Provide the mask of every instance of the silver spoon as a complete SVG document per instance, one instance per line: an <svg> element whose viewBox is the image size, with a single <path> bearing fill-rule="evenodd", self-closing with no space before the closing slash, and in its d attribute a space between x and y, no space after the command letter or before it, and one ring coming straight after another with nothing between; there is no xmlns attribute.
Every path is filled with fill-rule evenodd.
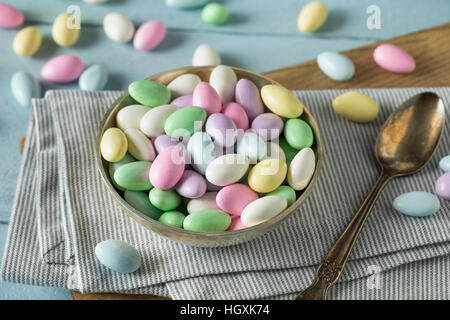
<svg viewBox="0 0 450 320"><path fill-rule="evenodd" d="M296 296L296 300L321 300L326 299L327 291L338 279L369 214L386 183L395 177L412 174L422 169L432 157L441 139L444 130L445 120L445 111L442 99L433 92L425 92L412 97L399 106L389 117L384 124L377 138L375 146L375 156L381 168L381 174L377 181L359 209L349 223L344 231L317 268L315 278L310 286L302 291Z"/></svg>

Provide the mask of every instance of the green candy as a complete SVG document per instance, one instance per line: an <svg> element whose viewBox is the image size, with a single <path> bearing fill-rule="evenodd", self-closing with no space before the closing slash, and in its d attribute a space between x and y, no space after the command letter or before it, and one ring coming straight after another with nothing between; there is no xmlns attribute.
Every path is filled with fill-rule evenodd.
<svg viewBox="0 0 450 320"><path fill-rule="evenodd" d="M120 161L116 162L110 162L109 165L109 172L110 178L114 186L118 189L122 191L126 190L124 189L118 185L116 181L114 179L114 174L117 169L123 165L128 163L136 161L131 155L127 153Z"/></svg>
<svg viewBox="0 0 450 320"><path fill-rule="evenodd" d="M124 193L124 197L127 202L133 207L139 211L152 218L158 220L164 212L153 205L149 200L148 194L146 192L138 191L134 191L126 190Z"/></svg>
<svg viewBox="0 0 450 320"><path fill-rule="evenodd" d="M122 188L127 190L138 191L142 191L151 189L153 187L149 179L149 173L151 165L151 162L145 161L137 161L124 164L117 169L114 174L114 179L117 184Z"/></svg>
<svg viewBox="0 0 450 320"><path fill-rule="evenodd" d="M173 210L178 207L181 203L181 197L175 192L171 190L162 190L155 188L154 188L150 191L149 195L149 199L152 204L156 207L162 210L167 211Z"/></svg>
<svg viewBox="0 0 450 320"><path fill-rule="evenodd" d="M218 3L211 3L207 5L203 8L202 15L202 20L206 23L214 25L219 25L224 23L228 18L228 12L226 8L222 5Z"/></svg>
<svg viewBox="0 0 450 320"><path fill-rule="evenodd" d="M296 194L294 189L288 186L282 185L280 186L271 192L266 195L275 195L280 196L286 199L288 207L293 204L296 200Z"/></svg>
<svg viewBox="0 0 450 320"><path fill-rule="evenodd" d="M153 81L141 80L143 81L136 81L130 84L128 88L129 93L131 97L141 104L148 107L155 107L160 105L169 104L171 97L171 93L169 89L165 86L157 82Z"/></svg>
<svg viewBox="0 0 450 320"><path fill-rule="evenodd" d="M173 227L182 228L183 226L183 222L185 218L184 214L178 211L169 211L164 213L159 217L158 221L166 225L173 226Z"/></svg>
<svg viewBox="0 0 450 320"><path fill-rule="evenodd" d="M220 210L216 210L206 209L189 214L185 219L183 223L183 228L187 230L202 232L221 232L227 230L231 223L231 217L226 213Z"/></svg>
<svg viewBox="0 0 450 320"><path fill-rule="evenodd" d="M298 152L298 150L291 147L285 138L280 138L279 141L279 145L285 154L286 158L286 162L289 166L290 163Z"/></svg>
<svg viewBox="0 0 450 320"><path fill-rule="evenodd" d="M174 138L183 138L192 135L194 132L201 131L204 123L205 123L207 115L205 110L199 107L193 106L188 106L180 109L171 114L167 119L164 126L165 133L170 136Z"/></svg>
<svg viewBox="0 0 450 320"><path fill-rule="evenodd" d="M310 127L304 120L298 119L290 119L285 123L284 134L286 139L289 145L293 148L298 150L309 147L312 145L314 139L312 131Z"/></svg>

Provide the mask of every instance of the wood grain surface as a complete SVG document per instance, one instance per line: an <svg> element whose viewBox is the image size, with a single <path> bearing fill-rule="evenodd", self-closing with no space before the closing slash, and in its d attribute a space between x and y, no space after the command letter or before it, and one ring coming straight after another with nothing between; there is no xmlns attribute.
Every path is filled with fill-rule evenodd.
<svg viewBox="0 0 450 320"><path fill-rule="evenodd" d="M290 89L304 90L327 89L402 87L421 87L450 86L450 23L437 27L380 42L343 52L347 56L354 62L356 70L355 76L347 82L336 82L325 76L318 68L315 59L284 68L265 73L269 77ZM396 74L388 72L378 67L373 60L372 56L374 48L381 43L390 43L398 45L409 52L416 60L416 70L410 74ZM150 295L130 295L111 293L82 294L78 292L71 292L75 300L166 300L170 298ZM20 142L21 149L23 148L24 138Z"/></svg>

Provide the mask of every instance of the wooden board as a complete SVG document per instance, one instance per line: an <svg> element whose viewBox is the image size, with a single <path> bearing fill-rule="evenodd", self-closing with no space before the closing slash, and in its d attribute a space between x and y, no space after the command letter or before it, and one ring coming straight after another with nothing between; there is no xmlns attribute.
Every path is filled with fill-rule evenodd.
<svg viewBox="0 0 450 320"><path fill-rule="evenodd" d="M290 89L304 90L327 89L401 87L421 87L450 86L450 23L437 27L380 42L343 52L347 56L354 62L356 69L355 76L348 82L336 82L325 76L318 68L315 59L284 68L265 73L269 77ZM417 66L415 71L408 75L390 73L378 67L373 60L372 56L374 48L380 43L392 43L400 46L414 56ZM149 295L129 295L108 293L83 294L76 292L72 292L73 298L77 300L114 300L118 299L159 300L168 298Z"/></svg>

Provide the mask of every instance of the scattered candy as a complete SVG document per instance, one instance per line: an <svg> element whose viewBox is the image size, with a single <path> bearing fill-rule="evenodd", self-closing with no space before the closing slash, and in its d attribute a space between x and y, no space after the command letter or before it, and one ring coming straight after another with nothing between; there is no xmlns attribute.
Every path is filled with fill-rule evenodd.
<svg viewBox="0 0 450 320"><path fill-rule="evenodd" d="M7 29L14 28L18 27L22 25L24 21L24 16L21 11L10 5L2 2L0 2L0 28L5 28Z"/></svg>
<svg viewBox="0 0 450 320"><path fill-rule="evenodd" d="M322 72L332 79L338 81L345 81L350 80L353 76L355 72L355 68L353 62L347 57L339 53L333 52L323 52L318 55L317 59L317 63Z"/></svg>
<svg viewBox="0 0 450 320"><path fill-rule="evenodd" d="M71 46L75 44L78 40L80 32L79 23L75 21L76 17L69 13L63 13L58 15L54 21L52 27L52 37L56 44L60 46Z"/></svg>
<svg viewBox="0 0 450 320"><path fill-rule="evenodd" d="M116 42L127 42L131 40L134 34L135 29L133 23L121 14L116 12L113 12L106 15L103 20L103 28L106 35L112 40Z"/></svg>
<svg viewBox="0 0 450 320"><path fill-rule="evenodd" d="M264 85L261 90L261 94L262 100L269 109L274 113L280 116L287 118L296 118L300 116L303 112L303 104L292 92L285 88L277 85Z"/></svg>
<svg viewBox="0 0 450 320"><path fill-rule="evenodd" d="M288 169L287 176L288 184L295 190L303 190L307 186L311 179L313 175L315 168L315 154L311 148L306 148L299 151L291 162Z"/></svg>
<svg viewBox="0 0 450 320"><path fill-rule="evenodd" d="M125 273L130 273L136 271L140 267L141 263L141 257L138 251L134 247L127 243L123 241L117 240L106 240L97 244L95 248L95 254L97 258L102 264L108 268L118 272Z"/></svg>
<svg viewBox="0 0 450 320"><path fill-rule="evenodd" d="M245 207L241 215L241 221L244 226L249 227L262 223L274 217L283 211L287 207L287 203L286 199L280 196L274 195L269 195L258 199L252 202Z"/></svg>
<svg viewBox="0 0 450 320"><path fill-rule="evenodd" d="M357 92L348 92L338 96L333 100L332 105L335 112L347 119L352 121L359 122L369 122L375 119L379 112L379 107L376 101L370 97L364 94Z"/></svg>
<svg viewBox="0 0 450 320"><path fill-rule="evenodd" d="M79 82L79 86L81 90L92 90L90 91L100 90L104 89L108 80L108 71L105 65L101 64L94 64L88 68L80 75Z"/></svg>
<svg viewBox="0 0 450 320"><path fill-rule="evenodd" d="M184 219L183 226L184 229L192 231L205 232L220 232L224 231L228 229L231 223L231 219L230 215L224 212L219 210L214 210L208 209L206 210L198 211L190 214Z"/></svg>
<svg viewBox="0 0 450 320"><path fill-rule="evenodd" d="M170 7L173 7L183 9L187 9L196 8L202 6L207 3L208 0L165 0L166 5Z"/></svg>
<svg viewBox="0 0 450 320"><path fill-rule="evenodd" d="M166 29L165 25L161 22L156 20L152 20L145 23L140 26L137 30L134 37L133 44L136 49L145 51L154 49L162 42L165 37L166 33Z"/></svg>
<svg viewBox="0 0 450 320"><path fill-rule="evenodd" d="M41 33L38 28L33 26L29 26L31 27L26 27L19 31L15 37L13 41L13 49L16 54L20 56L31 56L35 54L39 49L41 45L42 41L42 37Z"/></svg>
<svg viewBox="0 0 450 320"><path fill-rule="evenodd" d="M158 220L164 212L163 210L159 209L151 203L149 199L149 195L145 192L141 191L137 191L125 190L124 195L124 200L137 210L143 213L149 217L153 219Z"/></svg>
<svg viewBox="0 0 450 320"><path fill-rule="evenodd" d="M440 160L439 165L442 170L446 172L450 172L450 155L447 155Z"/></svg>
<svg viewBox="0 0 450 320"><path fill-rule="evenodd" d="M450 200L450 173L444 173L444 174L440 176L436 182L435 187L435 191L437 195L441 198L445 199Z"/></svg>
<svg viewBox="0 0 450 320"><path fill-rule="evenodd" d="M381 44L374 49L373 57L376 63L381 67L389 71L397 73L409 73L415 70L415 61L413 57L407 52L401 48L392 44Z"/></svg>
<svg viewBox="0 0 450 320"><path fill-rule="evenodd" d="M210 46L206 44L202 44L197 47L194 53L192 60L192 66L216 66L221 64L221 59L217 52Z"/></svg>
<svg viewBox="0 0 450 320"><path fill-rule="evenodd" d="M66 83L71 82L79 78L84 69L84 66L81 60L77 57L69 54L64 54L56 57L47 62L41 69L41 77L45 80L52 82L59 83Z"/></svg>
<svg viewBox="0 0 450 320"><path fill-rule="evenodd" d="M171 94L169 89L165 86L157 82L153 81L144 81L136 81L130 84L128 88L129 93L133 99L145 106L154 107L165 104L168 104L171 98Z"/></svg>
<svg viewBox="0 0 450 320"><path fill-rule="evenodd" d="M202 20L206 23L213 25L220 25L224 23L225 23L228 18L228 12L224 6L218 3L211 3L206 5L203 9L202 14Z"/></svg>
<svg viewBox="0 0 450 320"><path fill-rule="evenodd" d="M440 206L440 202L437 196L433 194L426 192L420 191L411 192L405 193L401 195L394 199L393 205L396 210L401 213L410 216L421 217L425 216L429 216L435 213L439 210Z"/></svg>
<svg viewBox="0 0 450 320"><path fill-rule="evenodd" d="M40 87L39 83L30 73L26 72L16 72L13 76L11 80L11 89L12 93L16 100L19 104L25 107L29 107L31 104L31 99L40 97Z"/></svg>
<svg viewBox="0 0 450 320"><path fill-rule="evenodd" d="M187 74L183 74L179 76L170 82L167 87L171 92L171 94L172 98L176 98L182 96L188 95L193 93L195 88L201 81L199 77L197 75L188 73Z"/></svg>
<svg viewBox="0 0 450 320"><path fill-rule="evenodd" d="M302 32L309 33L313 32L320 28L325 22L327 18L328 12L327 8L324 3L317 1L308 3L306 6L305 5L299 14L297 22L298 29Z"/></svg>

